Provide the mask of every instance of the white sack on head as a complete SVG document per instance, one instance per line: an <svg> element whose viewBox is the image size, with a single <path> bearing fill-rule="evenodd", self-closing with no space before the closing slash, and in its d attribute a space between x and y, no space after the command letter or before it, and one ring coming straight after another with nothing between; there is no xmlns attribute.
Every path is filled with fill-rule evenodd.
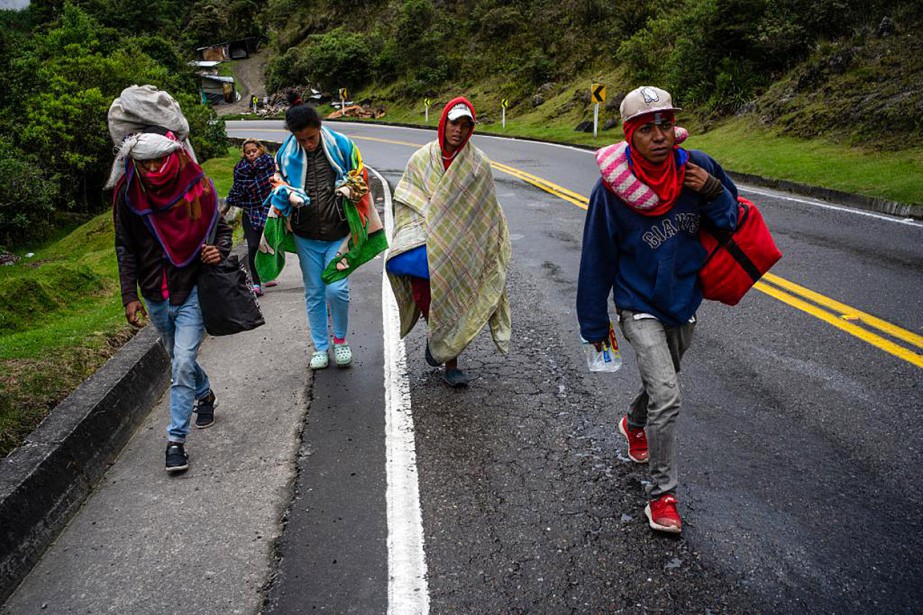
<svg viewBox="0 0 923 615"><path fill-rule="evenodd" d="M139 134L133 134L124 139L119 147L105 189L112 189L125 172L125 164L128 157L137 160L148 160L161 158L171 153L185 149L184 144L180 142L159 134L151 133L143 133Z"/></svg>
<svg viewBox="0 0 923 615"><path fill-rule="evenodd" d="M129 135L140 132L147 126L156 125L172 131L181 142L189 137L189 125L176 100L171 96L152 85L134 85L122 90L120 97L113 101L108 113L108 125L113 142L117 147Z"/></svg>
<svg viewBox="0 0 923 615"><path fill-rule="evenodd" d="M114 187L118 180L124 173L125 160L133 145L126 150L124 146L126 139L150 126L160 126L172 132L180 140L193 161L198 161L189 139L189 125L177 101L167 93L152 85L134 85L124 89L111 105L108 114L108 124L110 135L117 148L117 155L112 167L106 189Z"/></svg>

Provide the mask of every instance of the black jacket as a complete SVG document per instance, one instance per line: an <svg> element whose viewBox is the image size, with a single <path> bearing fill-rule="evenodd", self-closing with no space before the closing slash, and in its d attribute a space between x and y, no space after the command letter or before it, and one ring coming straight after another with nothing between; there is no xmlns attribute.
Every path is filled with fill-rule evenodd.
<svg viewBox="0 0 923 615"><path fill-rule="evenodd" d="M304 189L311 199L309 204L293 210L290 219L292 230L298 236L309 239L327 241L333 241L344 238L349 232L349 227L341 204L342 198L335 194L336 173L324 153L322 147L318 147L314 152L309 153L306 160L307 170Z"/></svg>
<svg viewBox="0 0 923 615"><path fill-rule="evenodd" d="M138 292L148 301L163 301L162 285L165 271L170 305L182 305L196 284L201 263L198 257L185 267L178 268L166 259L162 248L150 232L141 216L133 213L128 209L122 191L118 196L113 209L115 233L115 242L123 306L139 299ZM215 244L225 259L229 254L232 246L232 230L219 214Z"/></svg>

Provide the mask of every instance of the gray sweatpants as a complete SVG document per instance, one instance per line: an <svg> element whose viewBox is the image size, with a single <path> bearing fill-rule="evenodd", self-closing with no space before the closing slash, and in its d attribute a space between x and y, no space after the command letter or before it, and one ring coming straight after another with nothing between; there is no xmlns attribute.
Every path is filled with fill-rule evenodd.
<svg viewBox="0 0 923 615"><path fill-rule="evenodd" d="M645 428L649 449L649 469L653 484L649 488L649 494L653 499L667 493L675 493L678 481L678 473L676 455L676 422L681 406L681 395L677 376L680 369L681 358L692 342L694 322L678 327L669 327L652 317L635 318L636 314L627 310L620 310L620 330L635 352L642 382L641 391L629 405L628 424L634 428Z"/></svg>

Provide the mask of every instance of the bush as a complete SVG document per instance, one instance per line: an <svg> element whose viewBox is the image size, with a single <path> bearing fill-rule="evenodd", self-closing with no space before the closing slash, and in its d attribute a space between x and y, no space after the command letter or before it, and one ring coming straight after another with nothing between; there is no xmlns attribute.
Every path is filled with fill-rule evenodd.
<svg viewBox="0 0 923 615"><path fill-rule="evenodd" d="M0 244L10 247L22 245L30 239L40 239L46 236L50 228L58 186L57 179L47 179L34 160L15 147L10 141L0 138Z"/></svg>
<svg viewBox="0 0 923 615"><path fill-rule="evenodd" d="M319 84L328 90L343 87L358 88L366 84L371 76L370 65L371 54L368 45L361 35L348 32L343 26L324 34L311 36L296 68L304 77L302 82L311 82Z"/></svg>

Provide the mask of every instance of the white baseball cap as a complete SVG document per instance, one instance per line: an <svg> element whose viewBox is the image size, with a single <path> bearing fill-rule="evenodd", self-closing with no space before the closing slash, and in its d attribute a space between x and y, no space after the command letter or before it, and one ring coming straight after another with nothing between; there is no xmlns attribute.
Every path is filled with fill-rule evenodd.
<svg viewBox="0 0 923 615"><path fill-rule="evenodd" d="M681 108L673 106L672 98L669 92L653 86L642 86L628 93L623 100L620 106L621 119L623 124L628 121L641 115L657 112L667 112L680 111Z"/></svg>
<svg viewBox="0 0 923 615"><path fill-rule="evenodd" d="M464 103L458 103L450 109L447 115L447 119L450 121L454 121L462 117L466 116L474 120L473 115L470 108Z"/></svg>

